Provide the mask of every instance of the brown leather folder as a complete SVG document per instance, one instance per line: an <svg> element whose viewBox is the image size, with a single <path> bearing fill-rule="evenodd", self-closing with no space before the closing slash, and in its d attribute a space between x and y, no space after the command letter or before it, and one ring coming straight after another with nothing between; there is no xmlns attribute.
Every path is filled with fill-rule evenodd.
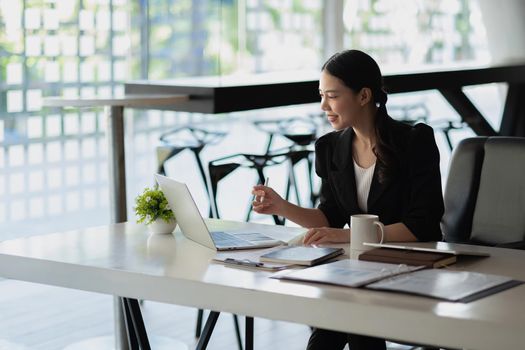
<svg viewBox="0 0 525 350"><path fill-rule="evenodd" d="M455 255L443 253L427 252L410 250L406 250L382 248L376 248L364 252L359 255L359 260L409 265L422 266L433 268L441 267L455 263L457 258Z"/></svg>

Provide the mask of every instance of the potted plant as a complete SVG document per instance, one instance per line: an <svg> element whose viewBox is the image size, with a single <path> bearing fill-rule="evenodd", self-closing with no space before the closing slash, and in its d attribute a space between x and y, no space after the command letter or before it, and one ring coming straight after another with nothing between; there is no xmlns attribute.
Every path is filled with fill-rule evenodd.
<svg viewBox="0 0 525 350"><path fill-rule="evenodd" d="M172 210L169 206L168 202L162 191L157 186L153 188L146 187L142 193L135 198L135 205L134 210L137 217L137 222L147 224L149 232L153 234L172 233L176 226L176 220Z"/></svg>

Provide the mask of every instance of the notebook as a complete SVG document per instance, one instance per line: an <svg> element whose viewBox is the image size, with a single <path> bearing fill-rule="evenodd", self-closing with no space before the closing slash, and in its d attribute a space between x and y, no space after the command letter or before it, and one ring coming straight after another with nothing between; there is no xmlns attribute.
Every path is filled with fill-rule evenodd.
<svg viewBox="0 0 525 350"><path fill-rule="evenodd" d="M364 252L359 255L359 260L371 261L419 266L423 266L433 268L438 268L455 263L457 259L456 255L445 253L441 253L411 250L405 250L385 248L375 248Z"/></svg>
<svg viewBox="0 0 525 350"><path fill-rule="evenodd" d="M418 270L425 268L422 266L411 266L372 262L362 261L350 259L345 259L337 261L287 273L282 274L278 273L271 276L272 278L306 282L311 282L351 287L361 287L376 281L389 277Z"/></svg>
<svg viewBox="0 0 525 350"><path fill-rule="evenodd" d="M398 243L371 243L365 242L364 245L380 248L386 248L408 250L423 251L449 254L456 255L489 256L490 256L490 253L486 251L484 247L464 244L452 244L445 242L414 242L406 243L408 242Z"/></svg>
<svg viewBox="0 0 525 350"><path fill-rule="evenodd" d="M344 249L342 248L321 247L299 246L291 246L272 251L268 253L261 255L259 259L262 262L267 262L289 264L309 266L312 266L340 255L344 254Z"/></svg>
<svg viewBox="0 0 525 350"><path fill-rule="evenodd" d="M426 269L422 266L410 266L402 264L394 264L347 259L289 272L285 271L278 272L270 276L275 279L327 284L340 286L397 292L412 294L456 302L468 302L479 299L522 284L524 282L513 280L511 277L464 271L456 271L445 269Z"/></svg>
<svg viewBox="0 0 525 350"><path fill-rule="evenodd" d="M470 302L522 284L523 282L514 280L509 277L504 276L463 271L453 271L445 269L426 269L406 274L384 279L366 286L366 288L372 289L406 293L424 296L456 302Z"/></svg>
<svg viewBox="0 0 525 350"><path fill-rule="evenodd" d="M216 231L210 232L200 213L186 184L182 183L161 175L155 173L155 177L167 200L169 205L174 213L178 224L184 236L194 241L211 249L220 250L256 249L277 246L285 243L257 232L234 232Z"/></svg>

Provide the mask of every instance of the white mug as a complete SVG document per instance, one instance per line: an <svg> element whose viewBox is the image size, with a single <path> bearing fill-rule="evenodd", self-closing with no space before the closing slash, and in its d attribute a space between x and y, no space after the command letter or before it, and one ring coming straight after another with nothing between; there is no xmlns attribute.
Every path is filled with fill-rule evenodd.
<svg viewBox="0 0 525 350"><path fill-rule="evenodd" d="M383 243L384 237L384 225L379 220L378 215L360 214L358 215L352 215L351 219L350 258L353 259L357 259L362 252L375 248L368 246L362 244L364 243ZM380 235L379 237L376 226L379 227Z"/></svg>

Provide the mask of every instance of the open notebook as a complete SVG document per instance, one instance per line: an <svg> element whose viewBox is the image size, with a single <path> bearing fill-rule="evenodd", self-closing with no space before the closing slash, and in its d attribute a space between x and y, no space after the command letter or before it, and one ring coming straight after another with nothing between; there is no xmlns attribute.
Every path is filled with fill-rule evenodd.
<svg viewBox="0 0 525 350"><path fill-rule="evenodd" d="M458 271L438 269L426 269L422 266L409 266L402 264L392 264L346 259L301 270L283 273L276 273L271 277L283 280L320 283L349 287L363 287L369 289L392 291L418 295L451 301L464 302L469 302L524 283L505 276L503 276L463 271Z"/></svg>

